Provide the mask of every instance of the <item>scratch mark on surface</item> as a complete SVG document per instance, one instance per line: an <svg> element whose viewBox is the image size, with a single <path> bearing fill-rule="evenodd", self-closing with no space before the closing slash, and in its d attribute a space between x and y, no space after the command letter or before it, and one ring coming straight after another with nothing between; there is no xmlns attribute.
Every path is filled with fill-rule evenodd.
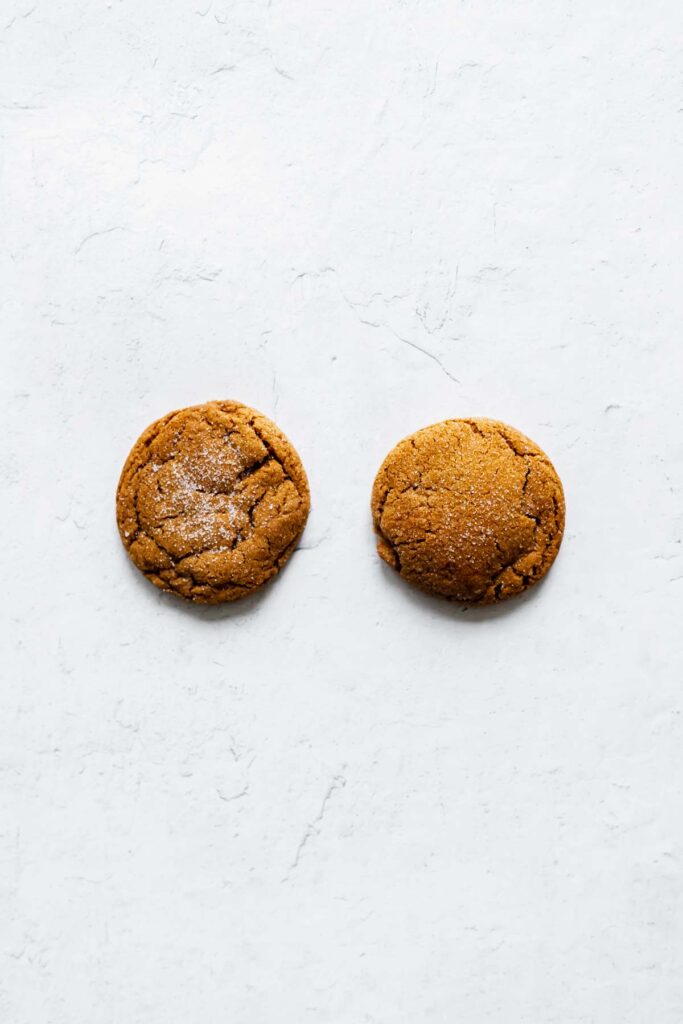
<svg viewBox="0 0 683 1024"><path fill-rule="evenodd" d="M275 61L271 49L265 48L261 51L267 55L275 72L280 76L290 81L294 81L293 76L277 65Z"/></svg>
<svg viewBox="0 0 683 1024"><path fill-rule="evenodd" d="M329 801L336 790L343 788L346 784L346 778L339 772L332 780L323 798L320 809L317 816L307 827L299 843L293 860L282 882L287 881L298 866L305 847L313 836L320 834L322 824Z"/></svg>
<svg viewBox="0 0 683 1024"><path fill-rule="evenodd" d="M77 255L89 241L95 238L113 233L119 231L126 231L126 228L119 226L113 226L113 227L99 231L92 232L84 238L74 250L74 255Z"/></svg>
<svg viewBox="0 0 683 1024"><path fill-rule="evenodd" d="M44 106L29 104L18 102L14 102L12 103L4 103L0 104L0 109L6 110L27 111L32 111L45 110Z"/></svg>
<svg viewBox="0 0 683 1024"><path fill-rule="evenodd" d="M387 330L398 340L426 356L437 365L446 376L452 381L457 384L461 383L447 368L443 363L439 357L429 350L410 340L398 334L390 325L377 321L373 321L363 318L359 313L354 303L342 292L341 293L347 305L351 308L358 319L361 323L374 328L383 328Z"/></svg>
<svg viewBox="0 0 683 1024"><path fill-rule="evenodd" d="M271 384L273 396L273 413L276 413L279 402L279 393L277 377L274 369L272 372L272 382Z"/></svg>
<svg viewBox="0 0 683 1024"><path fill-rule="evenodd" d="M428 313L430 309L430 304L428 301L423 308L416 307L415 311L422 324L425 331L431 336L436 336L441 332L450 317L452 301L456 295L458 287L459 273L459 262L456 266L455 275L452 282L447 288L444 303L444 309L443 314L438 322L433 327L429 325L428 318Z"/></svg>
<svg viewBox="0 0 683 1024"><path fill-rule="evenodd" d="M243 790L231 796L227 796L222 792L220 788L216 788L216 792L221 801L228 803L238 800L248 795L249 789L248 784Z"/></svg>
<svg viewBox="0 0 683 1024"><path fill-rule="evenodd" d="M440 358L433 353L414 342L401 336L390 327L388 329L398 340L425 355L436 364L449 379L458 385L460 382L447 368L443 363Z"/></svg>
<svg viewBox="0 0 683 1024"><path fill-rule="evenodd" d="M13 16L9 22L4 26L3 31L7 31L15 24L18 19L24 20L29 18L33 14L37 8L37 4L36 4L23 14Z"/></svg>
<svg viewBox="0 0 683 1024"><path fill-rule="evenodd" d="M314 271L304 271L297 273L290 285L292 288L296 282L309 277L315 279L319 278L328 273L336 273L336 268L329 266L323 266L320 270Z"/></svg>
<svg viewBox="0 0 683 1024"><path fill-rule="evenodd" d="M426 93L425 94L425 98L428 98L434 95L437 85L438 74L439 68L439 63L440 62L436 61L434 68L432 81Z"/></svg>

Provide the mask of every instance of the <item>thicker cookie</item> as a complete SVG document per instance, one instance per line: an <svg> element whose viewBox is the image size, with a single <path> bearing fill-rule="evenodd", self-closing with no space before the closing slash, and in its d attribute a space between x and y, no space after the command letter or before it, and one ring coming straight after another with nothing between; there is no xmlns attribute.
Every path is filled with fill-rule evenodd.
<svg viewBox="0 0 683 1024"><path fill-rule="evenodd" d="M292 553L305 526L310 506L308 481L297 452L274 423L251 408L234 401L215 401L170 413L152 424L139 438L126 460L117 489L116 508L119 533L131 559L155 586L196 602L211 604L236 600L252 593L276 575Z"/></svg>

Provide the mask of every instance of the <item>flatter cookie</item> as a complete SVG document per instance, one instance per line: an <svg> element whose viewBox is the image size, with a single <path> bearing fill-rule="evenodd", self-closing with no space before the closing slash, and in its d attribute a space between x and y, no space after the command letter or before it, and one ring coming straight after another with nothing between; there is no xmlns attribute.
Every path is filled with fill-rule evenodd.
<svg viewBox="0 0 683 1024"><path fill-rule="evenodd" d="M278 573L293 551L305 525L310 507L308 481L298 454L276 425L258 412L234 401L207 403L173 412L153 423L139 438L124 465L117 491L116 508L119 534L133 562L155 586L196 602L211 604L236 600L255 591Z"/></svg>
<svg viewBox="0 0 683 1024"><path fill-rule="evenodd" d="M512 427L490 419L447 420L425 428L404 439L387 455L374 481L371 505L379 555L406 580L424 591L468 604L485 605L519 594L544 576L557 556L564 530L565 506L562 485L550 460L535 444Z"/></svg>

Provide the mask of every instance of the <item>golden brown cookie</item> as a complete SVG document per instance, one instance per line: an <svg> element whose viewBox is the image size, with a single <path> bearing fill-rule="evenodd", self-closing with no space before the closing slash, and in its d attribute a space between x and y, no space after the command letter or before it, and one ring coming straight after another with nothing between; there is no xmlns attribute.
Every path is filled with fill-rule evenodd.
<svg viewBox="0 0 683 1024"><path fill-rule="evenodd" d="M562 540L565 512L563 489L553 465L540 448L515 429L497 421L483 418L449 420L421 429L400 442L385 458L375 479L372 495L372 511L379 555L405 579L422 590L468 604L489 604L516 595L541 579L552 565Z"/></svg>
<svg viewBox="0 0 683 1024"><path fill-rule="evenodd" d="M124 465L117 491L117 521L122 541L135 565L158 587L197 602L210 604L236 600L253 592L274 577L292 553L306 523L310 505L308 482L303 466L294 448L273 422L252 409L233 401L216 401L176 411L154 422L138 439Z"/></svg>

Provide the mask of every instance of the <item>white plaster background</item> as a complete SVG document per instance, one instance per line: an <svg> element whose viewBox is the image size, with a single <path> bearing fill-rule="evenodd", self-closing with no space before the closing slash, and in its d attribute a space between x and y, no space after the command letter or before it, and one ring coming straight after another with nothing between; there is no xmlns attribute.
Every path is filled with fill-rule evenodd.
<svg viewBox="0 0 683 1024"><path fill-rule="evenodd" d="M679 1024L683 1019L683 770L681 326L682 9L679 0L270 0L3 0L0 10L2 417L4 667L0 708L0 1020L5 1024L454 1024ZM129 567L113 526L117 474L131 444L150 420L175 407L219 397L236 397L274 417L297 445L310 475L314 506L302 549L263 597L225 612L193 609L159 594ZM375 556L368 511L370 482L387 449L404 434L443 417L476 414L505 418L547 449L566 483L569 531L547 584L503 610L467 613L413 594Z"/></svg>

